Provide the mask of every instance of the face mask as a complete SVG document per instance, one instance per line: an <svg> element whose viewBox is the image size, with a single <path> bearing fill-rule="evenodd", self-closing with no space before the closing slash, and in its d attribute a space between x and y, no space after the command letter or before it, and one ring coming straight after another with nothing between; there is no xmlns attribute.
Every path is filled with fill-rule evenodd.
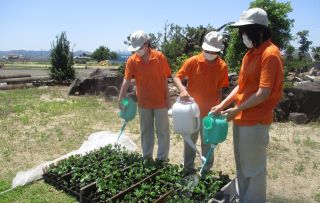
<svg viewBox="0 0 320 203"><path fill-rule="evenodd" d="M242 36L243 42L246 47L250 49L251 48L253 47L252 39L251 41L246 34L243 34Z"/></svg>
<svg viewBox="0 0 320 203"><path fill-rule="evenodd" d="M139 50L135 52L139 57L140 55L140 57L144 55L146 51L145 50L144 48L140 49Z"/></svg>
<svg viewBox="0 0 320 203"><path fill-rule="evenodd" d="M217 54L211 54L204 52L204 57L207 59L205 60L212 61L217 58Z"/></svg>

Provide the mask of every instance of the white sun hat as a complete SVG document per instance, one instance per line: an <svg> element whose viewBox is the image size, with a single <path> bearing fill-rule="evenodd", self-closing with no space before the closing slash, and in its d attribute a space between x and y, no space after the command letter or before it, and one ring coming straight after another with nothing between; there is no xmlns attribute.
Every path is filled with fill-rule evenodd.
<svg viewBox="0 0 320 203"><path fill-rule="evenodd" d="M256 24L262 25L266 27L268 27L268 17L266 11L260 8L251 8L251 9L244 11L241 16L239 21L235 23L230 25L232 27L239 27L247 25Z"/></svg>
<svg viewBox="0 0 320 203"><path fill-rule="evenodd" d="M138 31L136 31L131 34L130 39L130 44L128 48L128 50L134 52L140 49L144 44L145 43L148 41L148 37L146 33L144 31L140 30Z"/></svg>
<svg viewBox="0 0 320 203"><path fill-rule="evenodd" d="M202 45L202 49L207 51L218 52L222 51L224 47L223 41L223 37L220 33L215 31L210 31L212 32L207 33L204 38L204 41Z"/></svg>

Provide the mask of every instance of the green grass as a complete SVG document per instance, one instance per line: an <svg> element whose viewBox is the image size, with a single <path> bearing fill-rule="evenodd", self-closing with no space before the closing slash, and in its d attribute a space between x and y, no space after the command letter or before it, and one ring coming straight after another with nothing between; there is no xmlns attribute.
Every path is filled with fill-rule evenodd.
<svg viewBox="0 0 320 203"><path fill-rule="evenodd" d="M303 198L294 197L289 199L280 197L281 196L276 196L274 197L268 198L267 201L269 203L306 203L311 201L307 200L306 200Z"/></svg>
<svg viewBox="0 0 320 203"><path fill-rule="evenodd" d="M118 132L122 123L118 117L115 102L105 101L102 97L96 96L90 96L70 97L67 95L68 87L50 87L47 89L40 89L36 88L2 91L0 91L0 135L1 139L0 146L0 192L9 189L12 181L18 171L33 168L39 164L56 158L73 150L78 149L91 133L104 130ZM0 202L75 202L75 199L64 193L55 189L41 180L30 185L17 188L3 195L0 195ZM139 122L135 120L128 127L129 131L137 132L137 127L133 123L137 124Z"/></svg>
<svg viewBox="0 0 320 203"><path fill-rule="evenodd" d="M40 203L47 202L64 203L68 203L77 202L77 200L73 197L63 192L64 191L59 191L47 184L46 184L42 181L38 181L35 183L26 185L22 187L18 187L12 190L0 195L0 202L3 203L11 203L15 202L20 203L25 202ZM0 188L5 187L6 189L10 187L10 185L2 182L0 182Z"/></svg>
<svg viewBox="0 0 320 203"><path fill-rule="evenodd" d="M91 133L104 130L118 132L122 123L117 114L117 102L105 101L101 96L68 96L68 87L55 87L44 89L37 88L0 91L0 192L10 189L12 181L18 171L30 169L44 162L52 160L73 150L78 149ZM316 156L319 151L318 133L319 129L319 123L313 123L309 126L297 127L291 123L272 124L272 131L273 135L269 145L269 165L273 165L271 170L268 170L268 183L269 190L273 182L285 182L284 173L286 178L297 179L303 176L305 181L309 181L311 173L313 179L319 175L320 163ZM0 196L0 202L76 202L74 198L63 192L58 190L42 181L38 181L31 184L17 188ZM272 190L274 195L269 196L269 202L304 202L299 192L302 188L292 189L296 196L277 194L277 188ZM126 131L131 134L139 134L139 121L138 116L127 124ZM235 168L231 166L234 161L232 154L225 159L227 164L221 170L230 169L235 175ZM313 187L313 193L307 194L307 198L319 201L320 192ZM171 134L172 143L182 143L182 137L176 134ZM223 151L222 155L217 153L217 157L226 155L228 151ZM297 186L310 187L309 182ZM181 158L177 157L177 162L181 162ZM134 137L140 142L138 135ZM184 148L171 150L182 150Z"/></svg>

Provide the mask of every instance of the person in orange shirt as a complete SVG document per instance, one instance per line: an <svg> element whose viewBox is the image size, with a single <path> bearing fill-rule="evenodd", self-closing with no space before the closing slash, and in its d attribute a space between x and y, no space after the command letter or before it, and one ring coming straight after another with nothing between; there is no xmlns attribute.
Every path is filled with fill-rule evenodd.
<svg viewBox="0 0 320 203"><path fill-rule="evenodd" d="M273 110L281 98L282 94L284 75L283 68L283 64L279 49L270 40L271 35L268 26L268 19L267 14L263 9L257 8L253 8L244 12L241 16L240 21L231 25L231 27L239 28L239 34L248 50L243 59L237 85L224 101L212 108L213 113L219 114L220 113L227 115L228 121L233 120L233 131L234 151L236 164L239 193L240 202L253 202L257 203L266 201L266 165L267 161L266 152L267 146L269 142L269 132L270 126L273 120ZM235 107L222 111L233 102L235 102Z"/></svg>
<svg viewBox="0 0 320 203"><path fill-rule="evenodd" d="M122 108L120 102L125 96L132 79L134 78L136 83L136 91L140 120L141 142L143 157L147 159L153 159L154 137L154 125L156 129L158 142L157 160L167 160L169 151L170 140L169 131L168 109L170 105L168 93L168 84L167 80L171 75L171 71L166 58L161 52L154 50L149 47L149 41L147 36L144 31L134 31L130 37L130 45L127 49L133 53L127 60L124 79L118 99L119 104L119 108Z"/></svg>
<svg viewBox="0 0 320 203"><path fill-rule="evenodd" d="M223 38L221 34L215 31L212 31L206 34L202 46L203 51L199 54L187 59L175 76L174 81L180 92L180 98L184 101L188 101L190 97L193 97L200 109L200 126L202 125L202 120L208 113L212 107L220 102L222 93L222 88L229 86L227 66L225 62L219 57L218 53L222 51L224 47L223 42ZM194 171L194 160L197 153L184 141L184 167L190 171ZM202 138L203 136L202 127L200 127L201 145L202 156L206 157L210 147L208 144L204 144ZM195 143L197 142L199 131L191 135L191 140ZM212 167L213 163L213 156L204 170L207 171ZM181 80L186 78L188 79L187 87L183 86Z"/></svg>

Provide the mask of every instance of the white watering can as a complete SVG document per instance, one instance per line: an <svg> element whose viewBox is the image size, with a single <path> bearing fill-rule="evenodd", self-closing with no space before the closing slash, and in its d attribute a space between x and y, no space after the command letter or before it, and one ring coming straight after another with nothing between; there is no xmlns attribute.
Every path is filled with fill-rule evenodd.
<svg viewBox="0 0 320 203"><path fill-rule="evenodd" d="M173 128L174 132L182 135L184 139L189 145L201 158L202 162L205 161L205 157L201 156L200 152L197 149L195 145L192 141L191 138L191 134L195 133L195 132L199 131L200 127L200 111L198 106L195 102L193 98L189 97L189 101L183 101L178 97L175 104L174 104L172 108Z"/></svg>

